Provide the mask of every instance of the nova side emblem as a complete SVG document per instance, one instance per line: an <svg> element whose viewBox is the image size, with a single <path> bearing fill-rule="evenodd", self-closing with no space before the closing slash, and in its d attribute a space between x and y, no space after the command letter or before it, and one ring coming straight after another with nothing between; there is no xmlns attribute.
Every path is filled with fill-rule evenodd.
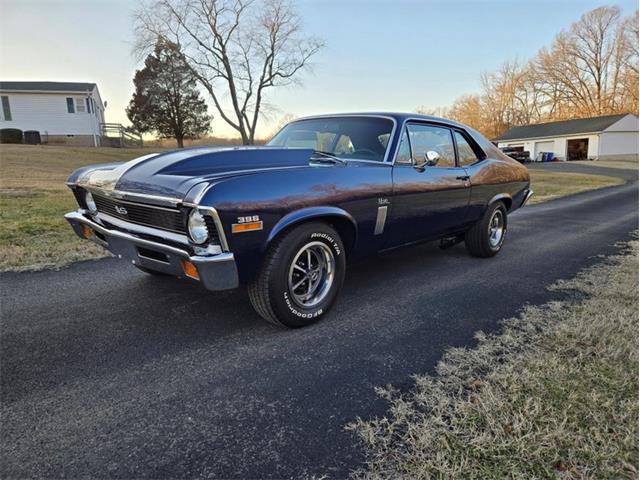
<svg viewBox="0 0 640 480"><path fill-rule="evenodd" d="M127 215L128 213L127 209L121 206L117 206L116 204L115 208L116 212L122 215Z"/></svg>

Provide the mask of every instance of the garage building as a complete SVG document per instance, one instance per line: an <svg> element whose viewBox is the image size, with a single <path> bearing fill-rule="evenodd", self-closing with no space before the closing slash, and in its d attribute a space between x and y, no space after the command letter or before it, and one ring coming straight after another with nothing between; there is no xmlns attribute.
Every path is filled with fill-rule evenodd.
<svg viewBox="0 0 640 480"><path fill-rule="evenodd" d="M546 123L516 127L510 129L495 140L500 148L508 147L521 151L528 151L533 160L539 159L542 153L553 153L553 156L561 160L572 160L591 159L595 160L618 159L622 160L637 159L639 151L638 146L639 139L638 132L638 117L632 114L613 115Z"/></svg>

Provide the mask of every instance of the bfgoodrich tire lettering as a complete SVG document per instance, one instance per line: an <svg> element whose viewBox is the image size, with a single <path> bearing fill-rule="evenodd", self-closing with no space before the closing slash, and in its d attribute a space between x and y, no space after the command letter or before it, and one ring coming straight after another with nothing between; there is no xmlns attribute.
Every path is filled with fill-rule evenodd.
<svg viewBox="0 0 640 480"><path fill-rule="evenodd" d="M465 238L466 246L471 255L478 257L491 257L497 254L501 249L505 239L507 231L507 212L505 206L502 202L498 202L489 207L482 218L466 233Z"/></svg>
<svg viewBox="0 0 640 480"><path fill-rule="evenodd" d="M270 322L292 328L306 326L320 319L331 307L344 280L345 268L345 256L343 244L337 232L326 223L314 222L301 225L291 230L278 239L270 248L260 271L248 289L250 300L256 311L264 318Z"/></svg>

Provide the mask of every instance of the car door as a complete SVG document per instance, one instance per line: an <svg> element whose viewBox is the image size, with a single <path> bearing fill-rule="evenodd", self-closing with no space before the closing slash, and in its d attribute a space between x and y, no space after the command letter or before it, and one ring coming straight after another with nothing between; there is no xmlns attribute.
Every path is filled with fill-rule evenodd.
<svg viewBox="0 0 640 480"><path fill-rule="evenodd" d="M390 244L396 245L424 239L436 238L454 231L466 222L471 189L468 174L458 163L453 132L449 127L434 124L411 122L406 125L401 137L393 170L393 197L391 213Z"/></svg>

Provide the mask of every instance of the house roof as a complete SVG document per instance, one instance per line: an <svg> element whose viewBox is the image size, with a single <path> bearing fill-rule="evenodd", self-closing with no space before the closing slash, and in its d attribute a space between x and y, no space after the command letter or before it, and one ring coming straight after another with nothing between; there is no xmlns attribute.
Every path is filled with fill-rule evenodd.
<svg viewBox="0 0 640 480"><path fill-rule="evenodd" d="M91 91L96 87L96 83L72 82L60 82L38 81L0 81L0 90L7 91L36 91L40 92L44 91L61 92L87 92Z"/></svg>
<svg viewBox="0 0 640 480"><path fill-rule="evenodd" d="M513 140L517 140L531 138L550 137L587 133L601 132L625 117L628 114L620 114L597 117L577 119L514 127L495 139L496 141Z"/></svg>

